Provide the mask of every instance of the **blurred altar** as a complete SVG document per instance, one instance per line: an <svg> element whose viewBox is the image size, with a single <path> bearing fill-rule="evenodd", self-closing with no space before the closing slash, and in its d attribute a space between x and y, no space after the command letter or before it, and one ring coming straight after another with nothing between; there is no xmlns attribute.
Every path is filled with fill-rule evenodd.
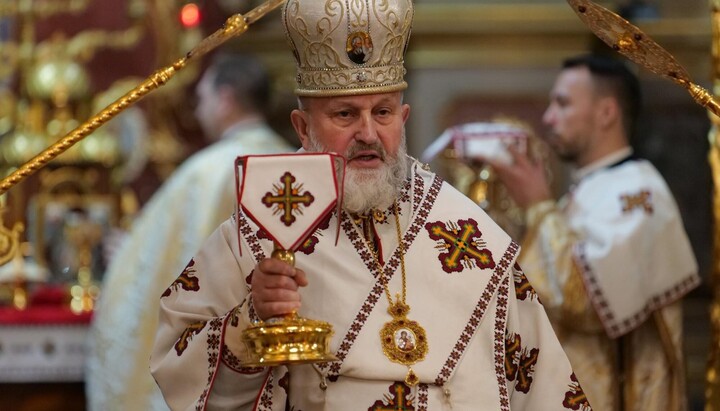
<svg viewBox="0 0 720 411"><path fill-rule="evenodd" d="M194 85L205 61L190 66L169 83L98 130L1 197L0 236L0 256L11 256L0 264L0 398L10 398L10 410L83 410L83 339L92 316L93 301L102 293L105 241L114 230L127 228L149 197L183 160L206 144L193 115ZM179 58L234 13L247 11L262 2L255 0L0 0L0 176L5 176L147 77L151 72ZM417 0L412 42L407 55L409 89L404 99L413 108L407 127L409 154L418 157L445 131L461 124L506 121L520 125L534 138L543 132L541 117L560 62L566 57L600 47L597 41L563 0ZM635 150L657 166L675 194L699 262L704 284L687 299L685 317L689 393L693 410L703 410L711 340L709 312L713 295L713 234L712 173L708 162L710 121L706 112L680 88L639 68L647 108ZM621 11L667 49L686 67L696 82L712 88L716 69L712 57L713 38L711 8L706 0L597 1L610 9ZM264 61L272 74L274 94L272 124L287 139L293 138L287 114L293 106L294 66L277 11L252 26L246 34L228 43L227 49L253 53ZM461 164L446 155L431 164L453 183L462 184L453 173L463 166L467 178L482 178L481 172ZM557 193L565 189L567 171L558 164L551 171ZM522 224L504 207L501 211L519 233ZM452 171L439 162L450 159Z"/></svg>

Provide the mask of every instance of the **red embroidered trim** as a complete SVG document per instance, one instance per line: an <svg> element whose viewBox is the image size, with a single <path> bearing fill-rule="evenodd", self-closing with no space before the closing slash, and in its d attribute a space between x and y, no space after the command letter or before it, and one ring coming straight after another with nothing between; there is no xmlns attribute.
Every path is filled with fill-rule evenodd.
<svg viewBox="0 0 720 411"><path fill-rule="evenodd" d="M338 358L336 362L318 364L318 368L324 371L329 369L327 378L331 381L336 381L343 362L378 300L382 297L383 287L379 280L378 273L371 255L348 216L343 221L343 228L368 268L378 280L363 304L346 334L338 350L335 354ZM427 195L422 202L417 205L417 213L413 209L414 220L402 239L405 251L409 249L420 231L436 200L443 180L436 176L433 181ZM388 261L384 268L386 277L389 281L398 268L400 259L400 248L398 247Z"/></svg>
<svg viewBox="0 0 720 411"><path fill-rule="evenodd" d="M459 362L467 348L483 317L496 290L499 289L497 300L497 315L495 325L495 367L503 410L509 410L509 399L505 382L504 357L504 338L507 308L507 295L509 288L507 282L501 280L507 275L510 263L514 260L519 248L517 243L511 242L500 261L496 266L492 276L480 298L466 326L435 381L436 385L443 386L454 372Z"/></svg>
<svg viewBox="0 0 720 411"><path fill-rule="evenodd" d="M249 219L240 211L242 218L239 218L237 223L243 238L246 242L249 249L251 250L255 264L258 263L266 258L265 254L257 236L255 235L253 229L248 222ZM248 302L248 313L250 321L259 321L259 319L252 303L251 297ZM250 290L250 278L254 270L246 277L246 282L249 292Z"/></svg>
<svg viewBox="0 0 720 411"><path fill-rule="evenodd" d="M196 405L196 410L200 411L204 410L206 406L206 402L213 385L215 375L217 371L220 352L220 342L222 339L223 324L225 320L225 316L220 318L214 318L208 322L207 342L208 364L208 381L205 389L198 399Z"/></svg>
<svg viewBox="0 0 720 411"><path fill-rule="evenodd" d="M498 291L497 306L497 315L495 319L495 347L494 345L495 368L499 391L500 403L500 411L510 411L510 402L507 384L505 379L504 360L504 347L503 340L507 327L507 317L508 297L509 291L508 282L503 282L500 286ZM513 242L508 249L513 249L513 256L517 251L517 245ZM504 257L501 264L506 261Z"/></svg>
<svg viewBox="0 0 720 411"><path fill-rule="evenodd" d="M275 381L275 373L271 370L265 385L258 399L255 410L260 411L272 411L273 399L273 392Z"/></svg>
<svg viewBox="0 0 720 411"><path fill-rule="evenodd" d="M417 411L428 411L429 388L428 384L423 383L418 385L417 396Z"/></svg>
<svg viewBox="0 0 720 411"><path fill-rule="evenodd" d="M606 332L610 338L616 338L632 331L639 326L655 311L674 302L682 297L700 284L699 276L690 275L663 293L650 299L645 306L632 316L620 322L615 317L609 305L598 284L596 275L588 263L584 250L584 243L576 244L574 255L575 260L582 273L584 283L591 301L601 321Z"/></svg>

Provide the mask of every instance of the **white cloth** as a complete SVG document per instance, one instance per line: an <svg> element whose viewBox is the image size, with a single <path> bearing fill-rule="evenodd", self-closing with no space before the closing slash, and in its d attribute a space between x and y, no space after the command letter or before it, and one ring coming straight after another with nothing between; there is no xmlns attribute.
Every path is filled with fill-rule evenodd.
<svg viewBox="0 0 720 411"><path fill-rule="evenodd" d="M382 351L379 330L391 320L380 274L360 228L344 213L340 223L335 215L319 228L296 256L296 263L308 276L309 285L301 290L303 317L328 321L335 329L329 348L340 360L327 364L253 369L242 367L240 360L246 355L239 336L255 317L251 301L250 276L255 265L271 253L272 245L250 220L241 215L224 223L210 238L161 300L161 319L151 361L152 372L172 410L345 410L396 409L468 411L590 409L542 308L515 261L518 248L474 203L415 163L399 198L400 221L407 274L408 319L416 321L426 330L429 351L424 360L411 366L421 382L412 389L403 383L408 367L390 361ZM401 254L392 210L385 210L385 218L374 224L391 294L402 290ZM333 245L337 224L341 225L339 244ZM326 390L319 388L322 378L329 384ZM400 409L397 402L413 407Z"/></svg>
<svg viewBox="0 0 720 411"><path fill-rule="evenodd" d="M672 194L656 169L647 161L628 158L630 150L612 154L576 173L578 180L573 190L557 204L547 202L536 205L528 213L528 231L519 261L538 292L580 381L594 381L584 387L595 411L617 410L621 396L617 374L621 361L626 377L624 397L627 411L642 410L680 410L685 408L682 353L682 317L679 299L699 284L697 265Z"/></svg>
<svg viewBox="0 0 720 411"><path fill-rule="evenodd" d="M238 167L238 202L244 213L263 228L283 250L296 251L326 215L336 207L342 187L342 172L336 172L336 165L344 167L344 158L338 155L326 153L301 154L290 154L253 156L243 157Z"/></svg>
<svg viewBox="0 0 720 411"><path fill-rule="evenodd" d="M238 124L228 129L222 139L197 153L185 161L143 208L141 215L135 222L128 237L115 256L105 274L102 292L91 326L90 351L87 366L87 394L89 409L93 411L136 410L168 410L149 372L149 358L157 324L158 298L167 286L183 268L211 232L233 213L235 193L234 162L237 155L287 152L293 150L283 139L260 122Z"/></svg>

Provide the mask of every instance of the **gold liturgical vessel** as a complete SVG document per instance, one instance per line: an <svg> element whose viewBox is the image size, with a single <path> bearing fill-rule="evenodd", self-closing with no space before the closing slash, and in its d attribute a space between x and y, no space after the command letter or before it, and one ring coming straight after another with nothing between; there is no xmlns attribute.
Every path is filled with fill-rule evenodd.
<svg viewBox="0 0 720 411"><path fill-rule="evenodd" d="M315 230L320 222L342 203L337 194L342 192L341 184L344 171L344 158L333 154L322 153L309 155L293 155L249 156L239 157L236 162L236 175L238 198L238 213L242 212L273 238L275 248L270 256L295 267L295 252ZM242 360L243 365L250 367L333 361L338 360L330 351L329 343L334 331L330 323L304 318L293 312L289 314L254 323L242 332L241 338L247 349L247 358Z"/></svg>
<svg viewBox="0 0 720 411"><path fill-rule="evenodd" d="M266 321L259 322L243 331L242 339L248 350L248 359L242 363L246 366L271 366L290 363L325 362L338 360L329 350L329 340L333 333L332 326L326 322L302 318L294 312L285 316L272 318ZM294 266L295 260L294 252L282 249L277 247L270 256Z"/></svg>

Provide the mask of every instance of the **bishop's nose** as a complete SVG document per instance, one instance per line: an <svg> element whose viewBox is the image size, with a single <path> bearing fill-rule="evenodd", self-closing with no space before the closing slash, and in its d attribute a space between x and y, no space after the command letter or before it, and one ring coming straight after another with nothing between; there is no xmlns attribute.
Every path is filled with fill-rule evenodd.
<svg viewBox="0 0 720 411"><path fill-rule="evenodd" d="M371 144L375 143L378 139L377 125L375 123L371 113L363 114L360 118L358 129L355 134L355 140L363 142L367 144Z"/></svg>

